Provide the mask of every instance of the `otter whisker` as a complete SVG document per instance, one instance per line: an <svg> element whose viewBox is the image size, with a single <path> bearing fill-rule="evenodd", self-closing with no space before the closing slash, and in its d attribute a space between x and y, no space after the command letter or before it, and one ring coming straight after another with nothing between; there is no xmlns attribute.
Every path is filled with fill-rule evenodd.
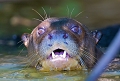
<svg viewBox="0 0 120 81"><path fill-rule="evenodd" d="M97 60L97 58L88 52L85 51L86 47L85 49L83 48L79 49L82 50L83 54L87 54L89 56L90 55L92 57Z"/></svg>
<svg viewBox="0 0 120 81"><path fill-rule="evenodd" d="M67 6L68 18L69 16L69 7Z"/></svg>
<svg viewBox="0 0 120 81"><path fill-rule="evenodd" d="M74 17L76 17L83 13L83 11L81 12L80 12Z"/></svg>
<svg viewBox="0 0 120 81"><path fill-rule="evenodd" d="M49 10L49 14L48 18L52 17L50 16L51 14L51 7L49 8L50 12Z"/></svg>
<svg viewBox="0 0 120 81"><path fill-rule="evenodd" d="M89 58L87 54L83 54L82 57L87 59L88 60L93 60L90 56ZM96 62L94 61L90 61L90 63L94 65L94 62L96 65Z"/></svg>
<svg viewBox="0 0 120 81"><path fill-rule="evenodd" d="M87 57L89 56L84 54L82 57L87 59L90 60L94 60L92 59L89 57ZM90 61L91 64L97 63L94 61L95 62Z"/></svg>
<svg viewBox="0 0 120 81"><path fill-rule="evenodd" d="M27 61L26 64L25 68L28 68L29 67L31 63Z"/></svg>
<svg viewBox="0 0 120 81"><path fill-rule="evenodd" d="M93 59L96 59L93 55L85 51L86 48L82 49L84 48L79 49L82 51L81 57L84 59L86 58L86 60L92 60L92 61L89 62L94 65L94 63L97 63L95 61L93 62Z"/></svg>
<svg viewBox="0 0 120 81"><path fill-rule="evenodd" d="M39 57L35 59L40 59L40 57L38 53L35 54L31 55L28 57L28 62L33 58L36 56Z"/></svg>
<svg viewBox="0 0 120 81"><path fill-rule="evenodd" d="M36 54L34 54L28 61L27 67L31 65L31 64L37 60L37 58L36 58L33 60L31 60L32 58L36 56Z"/></svg>
<svg viewBox="0 0 120 81"><path fill-rule="evenodd" d="M36 68L39 62L39 66L40 64L41 59L40 56L37 56L40 58L36 59L36 64L35 66ZM42 67L42 66L41 65L41 67Z"/></svg>
<svg viewBox="0 0 120 81"><path fill-rule="evenodd" d="M87 67L84 61L82 56L78 57L77 57L80 61L81 66L85 69L87 69ZM80 55L82 55L81 53Z"/></svg>
<svg viewBox="0 0 120 81"><path fill-rule="evenodd" d="M19 40L21 41L17 42L18 45L20 43L23 42L23 40Z"/></svg>
<svg viewBox="0 0 120 81"><path fill-rule="evenodd" d="M71 17L73 12L75 8L73 8L70 14L70 19Z"/></svg>
<svg viewBox="0 0 120 81"><path fill-rule="evenodd" d="M42 20L35 18L33 18L33 19L41 22Z"/></svg>
<svg viewBox="0 0 120 81"><path fill-rule="evenodd" d="M31 62L29 62L28 66L29 66L34 62L38 60L36 59L32 60Z"/></svg>
<svg viewBox="0 0 120 81"><path fill-rule="evenodd" d="M25 43L21 43L18 47L18 48L24 44Z"/></svg>
<svg viewBox="0 0 120 81"><path fill-rule="evenodd" d="M44 21L44 17L34 9L31 10L35 11Z"/></svg>
<svg viewBox="0 0 120 81"><path fill-rule="evenodd" d="M19 52L18 56L22 53L25 47L23 47L23 49Z"/></svg>
<svg viewBox="0 0 120 81"><path fill-rule="evenodd" d="M97 60L97 58L91 54L85 51L82 52L88 55L86 56L90 56L89 55L95 59Z"/></svg>
<svg viewBox="0 0 120 81"><path fill-rule="evenodd" d="M32 54L34 55L30 55L28 58L28 62L33 58L38 55L36 54Z"/></svg>
<svg viewBox="0 0 120 81"><path fill-rule="evenodd" d="M83 57L78 58L80 59L81 66L85 69L87 69L87 67L83 59L81 58Z"/></svg>
<svg viewBox="0 0 120 81"><path fill-rule="evenodd" d="M43 12L44 10L45 18L43 19L47 19L47 17L48 19L47 14L44 8L42 6Z"/></svg>
<svg viewBox="0 0 120 81"><path fill-rule="evenodd" d="M27 28L27 30L32 31L30 28Z"/></svg>
<svg viewBox="0 0 120 81"><path fill-rule="evenodd" d="M91 54L87 52L84 51L85 55L86 53L88 57L89 55L95 59L96 61L97 59L97 58Z"/></svg>
<svg viewBox="0 0 120 81"><path fill-rule="evenodd" d="M89 60L93 59L87 56L89 55L86 54L82 55L87 58Z"/></svg>
<svg viewBox="0 0 120 81"><path fill-rule="evenodd" d="M31 55L30 55L26 58L28 58L27 62L31 62L29 61L37 55L35 54Z"/></svg>

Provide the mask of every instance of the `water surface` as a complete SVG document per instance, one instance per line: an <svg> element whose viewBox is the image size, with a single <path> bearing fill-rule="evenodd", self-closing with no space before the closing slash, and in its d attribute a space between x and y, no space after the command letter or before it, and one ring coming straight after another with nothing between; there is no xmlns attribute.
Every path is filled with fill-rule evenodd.
<svg viewBox="0 0 120 81"><path fill-rule="evenodd" d="M64 71L58 72L54 71L48 72L42 72L38 71L34 68L32 67L28 67L29 64L27 64L27 60L28 60L26 56L28 52L24 51L23 50L21 54L20 51L13 51L13 55L12 52L10 54L6 54L6 52L1 53L0 56L0 81L84 81L86 77L89 73L86 71ZM120 71L118 67L118 70L108 70L102 74L102 76L97 80L100 81L120 81L119 78L120 80Z"/></svg>

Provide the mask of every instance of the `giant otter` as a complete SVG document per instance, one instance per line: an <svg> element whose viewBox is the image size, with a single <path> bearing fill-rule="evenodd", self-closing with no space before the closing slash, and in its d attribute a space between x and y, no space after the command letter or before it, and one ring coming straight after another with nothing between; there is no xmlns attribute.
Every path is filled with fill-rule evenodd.
<svg viewBox="0 0 120 81"><path fill-rule="evenodd" d="M36 27L35 27L31 33L31 34L24 33L22 36L22 40L23 40L25 46L27 47L28 51L29 62L30 66L34 66L37 69L41 71L48 71L55 70L53 71L70 70L80 70L84 68L87 69L92 68L95 64L98 58L98 55L101 55L102 53L96 46L97 43L101 35L99 32L95 32L91 33L86 27L79 22L73 19L67 18L48 18L43 21Z"/></svg>

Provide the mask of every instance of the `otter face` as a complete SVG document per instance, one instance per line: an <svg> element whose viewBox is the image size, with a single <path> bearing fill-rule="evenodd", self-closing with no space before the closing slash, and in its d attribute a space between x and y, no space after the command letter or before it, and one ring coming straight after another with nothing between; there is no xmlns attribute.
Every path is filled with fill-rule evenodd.
<svg viewBox="0 0 120 81"><path fill-rule="evenodd" d="M72 19L66 18L48 18L42 22L33 30L31 34L23 34L22 39L24 43L28 50L28 56L31 63L30 64L31 66L35 66L37 70L43 71L60 70L58 71L65 70L79 70L83 68L84 67L91 67L94 65L95 61L95 53L96 48L95 46L96 42L87 28L85 27L80 23L79 22Z"/></svg>

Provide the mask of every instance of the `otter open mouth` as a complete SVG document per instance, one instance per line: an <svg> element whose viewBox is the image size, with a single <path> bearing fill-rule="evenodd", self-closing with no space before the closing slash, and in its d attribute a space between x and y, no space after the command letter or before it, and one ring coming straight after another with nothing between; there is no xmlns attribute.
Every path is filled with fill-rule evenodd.
<svg viewBox="0 0 120 81"><path fill-rule="evenodd" d="M42 65L43 69L40 69L44 71L55 70L59 71L64 70L80 70L81 68L80 64L78 62L75 58L71 57L70 54L65 51L66 50L60 49L56 49L52 51L52 54L51 52L47 59L42 62Z"/></svg>
<svg viewBox="0 0 120 81"><path fill-rule="evenodd" d="M51 61L64 60L66 59L71 57L70 56L65 50L61 49L57 49L53 51L52 52L49 56L48 59L53 60Z"/></svg>

